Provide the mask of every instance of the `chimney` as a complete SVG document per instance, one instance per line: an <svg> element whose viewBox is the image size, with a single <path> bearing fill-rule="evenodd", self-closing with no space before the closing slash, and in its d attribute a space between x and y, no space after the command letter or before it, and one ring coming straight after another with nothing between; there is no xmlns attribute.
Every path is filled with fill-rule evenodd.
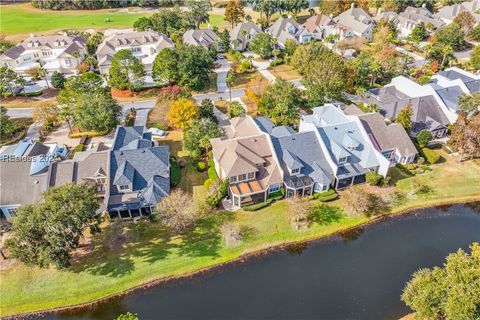
<svg viewBox="0 0 480 320"><path fill-rule="evenodd" d="M426 6L426 3L423 3L422 5L422 9L423 7L425 10Z"/></svg>
<svg viewBox="0 0 480 320"><path fill-rule="evenodd" d="M329 15L330 19L333 19L334 16L331 12Z"/></svg>
<svg viewBox="0 0 480 320"><path fill-rule="evenodd" d="M380 6L377 11L377 15L380 15L382 13L382 9Z"/></svg>
<svg viewBox="0 0 480 320"><path fill-rule="evenodd" d="M351 9L355 8L355 4L353 1L351 4Z"/></svg>

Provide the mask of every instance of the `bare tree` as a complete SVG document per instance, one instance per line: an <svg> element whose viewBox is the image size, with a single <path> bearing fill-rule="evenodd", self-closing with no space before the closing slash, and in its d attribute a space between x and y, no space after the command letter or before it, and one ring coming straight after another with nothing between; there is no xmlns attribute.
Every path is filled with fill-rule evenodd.
<svg viewBox="0 0 480 320"><path fill-rule="evenodd" d="M242 238L241 229L238 223L230 221L227 221L222 225L220 229L226 245L228 248L232 248L237 246L241 244Z"/></svg>
<svg viewBox="0 0 480 320"><path fill-rule="evenodd" d="M200 215L198 208L195 201L192 201L192 196L183 192L180 190L175 190L160 201L156 207L155 212L158 216L161 223L171 230L176 233L181 233L186 231L191 228L198 219Z"/></svg>
<svg viewBox="0 0 480 320"><path fill-rule="evenodd" d="M312 206L307 198L297 197L292 197L287 200L288 204L291 221L292 227L295 231L301 231L307 229L309 225L308 217L312 210Z"/></svg>

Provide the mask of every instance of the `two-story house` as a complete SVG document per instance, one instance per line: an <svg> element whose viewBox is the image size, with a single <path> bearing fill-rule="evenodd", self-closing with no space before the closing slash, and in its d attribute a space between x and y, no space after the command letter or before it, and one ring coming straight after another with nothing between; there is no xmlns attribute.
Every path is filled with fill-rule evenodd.
<svg viewBox="0 0 480 320"><path fill-rule="evenodd" d="M335 179L333 184L335 189L341 189L355 184L364 183L366 180L365 174L370 171L374 171L385 177L388 171L390 163L380 152L373 147L369 138L360 121L357 117L345 115L339 108L332 104L328 104L313 109L313 115L302 116L300 122L299 131L304 132L313 131L317 137L324 154L330 155L326 159L334 174Z"/></svg>
<svg viewBox="0 0 480 320"><path fill-rule="evenodd" d="M9 49L0 56L0 64L9 68L18 74L23 76L28 75L28 71L32 69L41 67L49 73L56 71L68 75L73 75L77 74L77 68L87 51L86 46L86 40L78 36L57 35L47 36L31 36L17 45Z"/></svg>
<svg viewBox="0 0 480 320"><path fill-rule="evenodd" d="M230 32L230 39L231 45L234 50L243 51L249 48L250 43L259 33L263 33L260 27L252 22L243 22L237 24Z"/></svg>
<svg viewBox="0 0 480 320"><path fill-rule="evenodd" d="M85 183L96 188L98 201L100 205L99 212L103 212L105 210L104 201L108 180L108 158L110 153L108 147L101 143L88 150L75 153L73 158L68 160L54 162L51 167L49 182L50 187L62 185L70 183L81 184Z"/></svg>
<svg viewBox="0 0 480 320"><path fill-rule="evenodd" d="M131 127L118 127L116 131L113 145L110 154L108 163L109 177L105 201L107 205L107 210L111 218L122 218L137 217L150 214L157 203L170 193L170 155L168 146L156 146L152 140L152 134L146 131L145 126L133 126Z"/></svg>
<svg viewBox="0 0 480 320"><path fill-rule="evenodd" d="M98 62L98 67L101 74L108 74L111 64L112 58L118 50L126 49L131 51L133 55L141 61L144 66L144 69L147 75L151 75L154 60L159 52L166 48L173 48L174 46L173 42L165 34L161 34L153 31L133 32L116 32L105 39L98 47L96 54Z"/></svg>
<svg viewBox="0 0 480 320"><path fill-rule="evenodd" d="M291 127L281 126L275 127L268 117L257 117L255 120L259 128L263 131L269 134L278 160L281 166L286 197L311 195L316 192L324 192L328 190L332 184L334 175L329 163L317 137L313 131L301 132L295 132Z"/></svg>
<svg viewBox="0 0 480 320"><path fill-rule="evenodd" d="M326 38L330 35L336 34L335 23L333 20L333 15L320 14L309 17L303 25L310 33L312 33L313 37L318 40L322 40Z"/></svg>
<svg viewBox="0 0 480 320"><path fill-rule="evenodd" d="M351 8L337 16L333 20L336 25L336 29L335 33L339 35L341 39L355 37L359 37L369 41L373 41L373 29L375 25L375 21L366 11L361 8L355 7L355 3L351 3Z"/></svg>
<svg viewBox="0 0 480 320"><path fill-rule="evenodd" d="M35 142L28 137L17 144L1 147L0 152L0 211L2 218L11 219L21 205L32 204L36 201L41 199L42 193L48 190L49 186L51 166L52 162L60 157L65 157L68 153L66 147L55 144L44 144L39 142Z"/></svg>
<svg viewBox="0 0 480 320"><path fill-rule="evenodd" d="M209 29L192 29L186 31L183 35L183 43L187 45L201 46L208 50L209 49L213 48L218 51L222 51L221 42L220 38L213 30Z"/></svg>
<svg viewBox="0 0 480 320"><path fill-rule="evenodd" d="M223 136L219 138L211 139L213 159L218 177L223 180L229 179L229 187L228 191L234 207L241 207L266 201L269 194L280 190L283 183L281 170L270 140L267 134L261 131L257 126L252 118L248 116L241 116L230 120L229 122L221 125Z"/></svg>
<svg viewBox="0 0 480 320"><path fill-rule="evenodd" d="M280 18L273 23L270 27L265 30L266 33L268 33L277 39L278 46L284 49L286 41L290 39L297 43L302 44L309 42L313 39L313 34L308 31L305 27L297 22L292 18Z"/></svg>

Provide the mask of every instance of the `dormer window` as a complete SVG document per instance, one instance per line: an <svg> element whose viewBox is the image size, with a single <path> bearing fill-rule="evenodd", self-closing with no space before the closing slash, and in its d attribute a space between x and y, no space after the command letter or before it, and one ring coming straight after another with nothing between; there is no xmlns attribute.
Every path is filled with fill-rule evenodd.
<svg viewBox="0 0 480 320"><path fill-rule="evenodd" d="M128 190L129 188L129 186L127 185L120 185L119 188L121 190Z"/></svg>
<svg viewBox="0 0 480 320"><path fill-rule="evenodd" d="M347 161L347 157L342 157L338 159L339 164L340 163L343 163Z"/></svg>
<svg viewBox="0 0 480 320"><path fill-rule="evenodd" d="M300 168L294 168L296 169L292 169L291 172L292 176L294 174L299 174L300 172Z"/></svg>

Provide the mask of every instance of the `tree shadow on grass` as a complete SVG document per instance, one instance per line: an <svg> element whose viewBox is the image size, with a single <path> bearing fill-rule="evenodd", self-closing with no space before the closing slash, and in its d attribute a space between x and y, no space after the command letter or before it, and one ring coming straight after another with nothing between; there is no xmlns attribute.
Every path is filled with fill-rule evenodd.
<svg viewBox="0 0 480 320"><path fill-rule="evenodd" d="M242 225L240 228L240 232L242 236L243 240L250 240L254 239L257 235L258 234L258 230L255 228L250 226Z"/></svg>
<svg viewBox="0 0 480 320"><path fill-rule="evenodd" d="M333 207L325 204L316 205L309 216L309 220L314 223L321 225L327 225L336 222L340 221L343 217L341 209L337 207Z"/></svg>
<svg viewBox="0 0 480 320"><path fill-rule="evenodd" d="M223 212L219 213L213 213L199 220L193 230L181 236L183 240L179 247L179 254L194 257L206 257L208 256L213 258L220 257L218 252L222 245L222 237L219 229L221 225L227 221L231 221L234 217L234 213L230 212Z"/></svg>

